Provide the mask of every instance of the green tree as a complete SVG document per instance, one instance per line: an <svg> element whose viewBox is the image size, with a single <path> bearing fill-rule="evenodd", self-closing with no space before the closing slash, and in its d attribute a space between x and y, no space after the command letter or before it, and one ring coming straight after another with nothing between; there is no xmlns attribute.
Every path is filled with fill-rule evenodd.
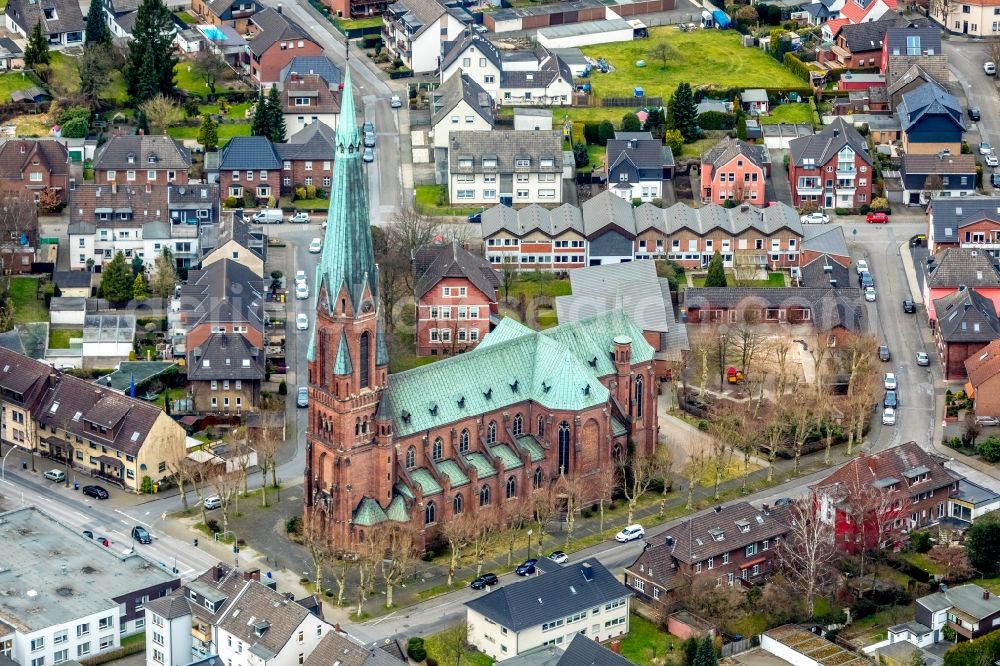
<svg viewBox="0 0 1000 666"><path fill-rule="evenodd" d="M134 256L130 264L133 276L137 276L141 274L144 270L144 262L142 258L138 256Z"/></svg>
<svg viewBox="0 0 1000 666"><path fill-rule="evenodd" d="M700 129L697 122L697 106L689 83L684 82L679 84L669 103L669 108L672 128L680 131L686 143L693 142L700 137Z"/></svg>
<svg viewBox="0 0 1000 666"><path fill-rule="evenodd" d="M699 642L698 638L694 636L690 636L682 643L682 650L684 654L684 666L694 666L696 656L698 652Z"/></svg>
<svg viewBox="0 0 1000 666"><path fill-rule="evenodd" d="M738 139L745 140L747 139L747 126L746 117L744 113L740 113L738 117L736 130Z"/></svg>
<svg viewBox="0 0 1000 666"><path fill-rule="evenodd" d="M664 143L671 148L675 156L679 156L683 150L684 138L680 131L673 129L663 131L663 139Z"/></svg>
<svg viewBox="0 0 1000 666"><path fill-rule="evenodd" d="M1000 512L994 511L983 516L967 530L965 544L968 557L970 562L977 572L988 577L996 575L1000 570Z"/></svg>
<svg viewBox="0 0 1000 666"><path fill-rule="evenodd" d="M108 86L110 73L120 67L120 57L113 45L101 43L88 44L83 53L76 61L79 78L79 92L92 107L97 105L100 95ZM101 4L94 0L93 4Z"/></svg>
<svg viewBox="0 0 1000 666"><path fill-rule="evenodd" d="M152 282L153 293L158 297L163 298L168 298L172 296L177 282L177 276L175 263L169 248L164 247L160 256L155 259L154 266L155 272Z"/></svg>
<svg viewBox="0 0 1000 666"><path fill-rule="evenodd" d="M711 635L706 633L699 642L693 666L716 666L718 661Z"/></svg>
<svg viewBox="0 0 1000 666"><path fill-rule="evenodd" d="M709 262L704 287L727 287L727 279L724 269L722 257L717 250Z"/></svg>
<svg viewBox="0 0 1000 666"><path fill-rule="evenodd" d="M170 96L174 91L174 68L177 63L173 42L175 31L172 14L162 0L142 0L138 10L133 31L133 38L128 47L128 54L124 72L128 93L134 106L138 106L159 94Z"/></svg>
<svg viewBox="0 0 1000 666"><path fill-rule="evenodd" d="M98 0L92 0L89 7L86 19L85 32L85 39L87 47L110 44L112 41L112 36L106 21L103 9L104 3Z"/></svg>
<svg viewBox="0 0 1000 666"><path fill-rule="evenodd" d="M134 281L131 269L126 262L122 252L118 252L112 260L103 269L100 290L101 297L111 302L126 302L132 297Z"/></svg>
<svg viewBox="0 0 1000 666"><path fill-rule="evenodd" d="M206 151L212 151L217 149L219 140L218 133L218 125L209 114L204 114L198 137L198 142L203 146Z"/></svg>
<svg viewBox="0 0 1000 666"><path fill-rule="evenodd" d="M86 137L89 131L89 119L82 117L75 117L61 126L61 137L66 138L82 138Z"/></svg>
<svg viewBox="0 0 1000 666"><path fill-rule="evenodd" d="M286 139L286 128L280 94L275 84L272 86L268 94L268 129L267 136L275 143L284 143Z"/></svg>
<svg viewBox="0 0 1000 666"><path fill-rule="evenodd" d="M589 165L589 154L586 145L582 142L578 142L573 145L573 151L575 163L577 168L583 167Z"/></svg>
<svg viewBox="0 0 1000 666"><path fill-rule="evenodd" d="M251 124L251 134L254 136L269 136L270 132L269 129L270 110L269 97L261 94L258 98L254 108Z"/></svg>
<svg viewBox="0 0 1000 666"><path fill-rule="evenodd" d="M641 128L641 124L636 113L631 112L624 115L622 119L621 128L622 132L638 132Z"/></svg>
<svg viewBox="0 0 1000 666"><path fill-rule="evenodd" d="M992 463L1000 462L1000 440L995 436L990 436L980 443L977 450L978 454L987 462Z"/></svg>
<svg viewBox="0 0 1000 666"><path fill-rule="evenodd" d="M600 123L598 130L598 143L603 146L605 146L608 140L612 140L614 138L615 130L613 125L609 120L605 120Z"/></svg>
<svg viewBox="0 0 1000 666"><path fill-rule="evenodd" d="M149 297L149 292L144 278L142 273L139 273L135 278L133 284L132 297L136 300L140 301L145 300Z"/></svg>
<svg viewBox="0 0 1000 666"><path fill-rule="evenodd" d="M50 62L50 54L48 44L42 28L40 19L33 28L24 51L24 57L25 67L31 69L38 69L39 65L48 65Z"/></svg>

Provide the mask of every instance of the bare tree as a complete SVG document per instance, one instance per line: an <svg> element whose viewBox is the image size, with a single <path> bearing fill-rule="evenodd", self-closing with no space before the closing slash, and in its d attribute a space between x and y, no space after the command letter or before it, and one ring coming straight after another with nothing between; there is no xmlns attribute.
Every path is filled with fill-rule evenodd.
<svg viewBox="0 0 1000 666"><path fill-rule="evenodd" d="M191 460L187 458L187 451L185 446L180 446L169 449L164 460L168 472L177 484L182 502L183 511L187 513L190 509L186 485L190 481L193 472L192 468L194 464Z"/></svg>
<svg viewBox="0 0 1000 666"><path fill-rule="evenodd" d="M679 599L684 608L701 617L711 618L714 623L723 626L735 619L743 612L742 607L746 597L733 586L725 585L719 585L719 580L715 577L702 575L694 577L689 584L678 589Z"/></svg>
<svg viewBox="0 0 1000 666"><path fill-rule="evenodd" d="M532 494L532 509L538 532L537 548L539 556L541 555L544 538L549 524L555 516L558 508L558 500L552 486L546 484L544 487L534 490Z"/></svg>
<svg viewBox="0 0 1000 666"><path fill-rule="evenodd" d="M788 355L792 348L792 344L786 337L779 337L776 341L772 343L771 348L776 363L778 367L777 383L775 389L776 396L779 400L784 395L789 382L788 371Z"/></svg>
<svg viewBox="0 0 1000 666"><path fill-rule="evenodd" d="M504 253L501 257L501 262L498 270L500 276L503 292L503 296L505 300L509 298L511 288L517 280L518 276L519 266L517 262L517 257L511 253Z"/></svg>
<svg viewBox="0 0 1000 666"><path fill-rule="evenodd" d="M229 515L232 503L239 492L241 485L241 480L239 476L226 470L224 465L220 465L215 471L210 479L210 483L216 494L220 499L223 523L222 525L224 534L228 532Z"/></svg>
<svg viewBox="0 0 1000 666"><path fill-rule="evenodd" d="M192 68L197 75L205 84L209 91L211 97L215 97L217 84L218 80L223 77L228 70L228 66L224 60L214 52L207 50L200 50L195 55L191 62Z"/></svg>
<svg viewBox="0 0 1000 666"><path fill-rule="evenodd" d="M778 554L786 576L797 584L797 590L804 598L809 619L815 615L815 596L824 591L832 571L832 565L835 555L833 525L813 517L812 500L793 504L790 510L789 531L778 545Z"/></svg>
<svg viewBox="0 0 1000 666"><path fill-rule="evenodd" d="M793 458L794 462L793 467L794 473L798 475L803 448L817 421L816 401L806 393L799 395L798 399L790 404L787 413L791 421L791 440Z"/></svg>
<svg viewBox="0 0 1000 666"><path fill-rule="evenodd" d="M628 506L626 524L632 524L635 509L639 498L647 492L654 481L659 477L658 462L653 456L640 457L631 446L630 451L618 459L618 472L622 482L622 491Z"/></svg>
<svg viewBox="0 0 1000 666"><path fill-rule="evenodd" d="M337 606L342 606L344 602L347 582L352 574L358 567L358 562L357 558L349 554L340 554L331 562L331 573L338 588L337 601Z"/></svg>
<svg viewBox="0 0 1000 666"><path fill-rule="evenodd" d="M371 226L375 257L378 265L380 310L386 327L390 330L395 329L395 308L405 299L414 295L412 290L407 291L412 283L410 278L411 264L409 252L399 246L400 237L376 225Z"/></svg>
<svg viewBox="0 0 1000 666"><path fill-rule="evenodd" d="M471 651L468 641L468 625L463 622L449 628L438 634L441 646L441 652L438 662L444 666L461 666L464 660L469 661L466 657Z"/></svg>
<svg viewBox="0 0 1000 666"><path fill-rule="evenodd" d="M11 267L3 264L8 256L13 260L14 252L21 248L20 242L23 235L32 243L36 242L38 234L38 207L30 193L26 189L7 186L0 189L0 274Z"/></svg>
<svg viewBox="0 0 1000 666"><path fill-rule="evenodd" d="M900 518L903 511L902 504L897 505L898 500L908 500L903 494L886 487L876 487L867 465L855 463L851 468L852 473L838 487L832 499L839 502L851 528L847 536L849 540L848 549L858 554L860 566L859 578L863 579L869 559L884 549L893 547L901 535L902 522Z"/></svg>
<svg viewBox="0 0 1000 666"><path fill-rule="evenodd" d="M709 464L714 473L714 485L713 498L718 500L720 496L720 488L724 474L728 471L732 456L733 449L737 447L746 424L741 413L737 409L719 408L714 413L709 421L709 429L712 454Z"/></svg>
<svg viewBox="0 0 1000 666"><path fill-rule="evenodd" d="M393 606L393 587L401 581L412 564L416 556L416 549L413 529L410 524L391 522L382 529L377 531L384 543L386 556L381 560L381 571L386 590L386 608Z"/></svg>
<svg viewBox="0 0 1000 666"><path fill-rule="evenodd" d="M483 565L490 550L500 537L502 525L496 512L488 511L479 515L474 523L474 529L470 535L470 544L476 567L476 576L481 575Z"/></svg>
<svg viewBox="0 0 1000 666"><path fill-rule="evenodd" d="M277 494L279 492L276 474L277 457L278 451L283 441L281 427L275 423L268 421L258 432L255 442L261 478L261 484L262 506L267 507L267 489L268 483L267 479L268 471L271 470L272 484ZM271 413L265 414L269 418L278 415Z"/></svg>
<svg viewBox="0 0 1000 666"><path fill-rule="evenodd" d="M376 536L380 530L370 530L366 533L367 538L359 542L356 553L357 559L358 581L357 596L358 602L356 615L361 618L364 603L374 591L374 585L377 571L385 556L384 541Z"/></svg>
<svg viewBox="0 0 1000 666"><path fill-rule="evenodd" d="M328 531L329 523L329 516L323 511L313 511L303 531L303 539L313 561L314 571L315 592L317 595L322 594L323 569L333 557L333 552L330 546Z"/></svg>
<svg viewBox="0 0 1000 666"><path fill-rule="evenodd" d="M159 256L157 256L154 262L155 273L152 282L152 292L160 298L168 298L173 295L177 281L176 264L169 248L164 246L163 250Z"/></svg>
<svg viewBox="0 0 1000 666"><path fill-rule="evenodd" d="M878 344L872 335L855 335L850 337L842 347L844 361L849 377L847 406L848 410L848 455L852 455L855 442L860 443L863 437L865 421L870 412L876 386L875 376L877 372L874 365Z"/></svg>
<svg viewBox="0 0 1000 666"><path fill-rule="evenodd" d="M599 529L603 533L605 524L605 506L613 500L613 495L619 484L619 478L617 472L617 467L612 465L605 465L600 468L596 475L590 477L592 485L592 495L597 498L599 510Z"/></svg>
<svg viewBox="0 0 1000 666"><path fill-rule="evenodd" d="M731 354L735 336L732 331L728 326L723 325L714 327L707 342L709 353L714 363L717 367L719 371L720 385L720 390L725 387L726 377L729 355Z"/></svg>
<svg viewBox="0 0 1000 666"><path fill-rule="evenodd" d="M687 493L686 509L690 510L694 508L694 487L699 484L702 477L708 467L708 448L706 438L700 438L690 442L687 461L684 468L684 475L688 484Z"/></svg>
<svg viewBox="0 0 1000 666"><path fill-rule="evenodd" d="M448 541L450 554L448 570L448 578L447 583L449 587L452 585L456 571L461 562L462 553L470 541L474 527L474 519L470 513L464 513L453 517L442 524L440 530L442 537Z"/></svg>
<svg viewBox="0 0 1000 666"><path fill-rule="evenodd" d="M530 496L526 497L517 497L502 503L502 520L508 548L507 565L511 566L513 562L513 554L517 539L520 535L525 523L532 518L532 505Z"/></svg>
<svg viewBox="0 0 1000 666"><path fill-rule="evenodd" d="M575 526L575 516L582 489L582 484L578 477L570 477L562 476L558 484L558 491L560 496L565 500L566 514L565 522L566 526L564 534L564 548L568 549L571 541Z"/></svg>
<svg viewBox="0 0 1000 666"><path fill-rule="evenodd" d="M159 94L140 105L152 134L166 134L166 129L180 122L184 117L184 112L172 99Z"/></svg>
<svg viewBox="0 0 1000 666"><path fill-rule="evenodd" d="M768 468L767 479L768 483L773 482L774 463L779 452L788 445L789 425L783 410L773 409L763 431L767 449Z"/></svg>

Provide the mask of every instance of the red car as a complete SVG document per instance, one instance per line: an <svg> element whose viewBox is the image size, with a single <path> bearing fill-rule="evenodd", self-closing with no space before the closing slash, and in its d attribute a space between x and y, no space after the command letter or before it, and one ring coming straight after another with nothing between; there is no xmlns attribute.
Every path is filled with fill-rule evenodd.
<svg viewBox="0 0 1000 666"><path fill-rule="evenodd" d="M866 219L867 223L884 224L889 223L889 218L887 214L883 212L871 212L867 214Z"/></svg>

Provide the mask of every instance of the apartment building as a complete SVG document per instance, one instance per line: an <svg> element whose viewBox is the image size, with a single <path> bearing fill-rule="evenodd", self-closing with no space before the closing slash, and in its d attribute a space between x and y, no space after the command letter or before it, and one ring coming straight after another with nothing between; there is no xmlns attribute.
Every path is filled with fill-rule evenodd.
<svg viewBox="0 0 1000 666"><path fill-rule="evenodd" d="M838 117L818 134L794 139L790 142L790 157L788 165L788 176L792 194L792 205L799 206L806 203L814 203L821 208L844 208L853 209L871 203L873 182L875 176L866 141L852 125Z"/></svg>
<svg viewBox="0 0 1000 666"><path fill-rule="evenodd" d="M562 202L564 176L572 175L573 165L564 161L562 131L511 130L502 132L492 131L452 131L449 136L448 157L448 181L450 202L457 205L491 205L558 204Z"/></svg>
<svg viewBox="0 0 1000 666"><path fill-rule="evenodd" d="M750 144L744 141L728 137L704 153L701 159L700 176L702 202L723 204L727 201L745 202L755 205L763 205L765 201L766 180L770 174L770 157L767 147L761 144Z"/></svg>
<svg viewBox="0 0 1000 666"><path fill-rule="evenodd" d="M464 31L471 15L454 7L446 7L435 0L398 0L386 7L383 13L383 39L390 54L400 60L417 74L436 72L440 67L444 43L457 39Z"/></svg>
<svg viewBox="0 0 1000 666"><path fill-rule="evenodd" d="M191 152L181 142L164 135L123 135L110 138L99 150L94 158L94 184L101 185L116 183L120 186L141 187L148 185L187 184L191 165Z"/></svg>

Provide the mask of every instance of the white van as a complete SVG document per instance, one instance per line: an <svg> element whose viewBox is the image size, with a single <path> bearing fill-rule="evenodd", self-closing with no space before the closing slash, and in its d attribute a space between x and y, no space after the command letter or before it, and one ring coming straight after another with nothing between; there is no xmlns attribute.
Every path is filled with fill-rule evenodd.
<svg viewBox="0 0 1000 666"><path fill-rule="evenodd" d="M271 209L265 208L262 209L252 217L252 221L258 224L281 224L284 220L282 209Z"/></svg>

